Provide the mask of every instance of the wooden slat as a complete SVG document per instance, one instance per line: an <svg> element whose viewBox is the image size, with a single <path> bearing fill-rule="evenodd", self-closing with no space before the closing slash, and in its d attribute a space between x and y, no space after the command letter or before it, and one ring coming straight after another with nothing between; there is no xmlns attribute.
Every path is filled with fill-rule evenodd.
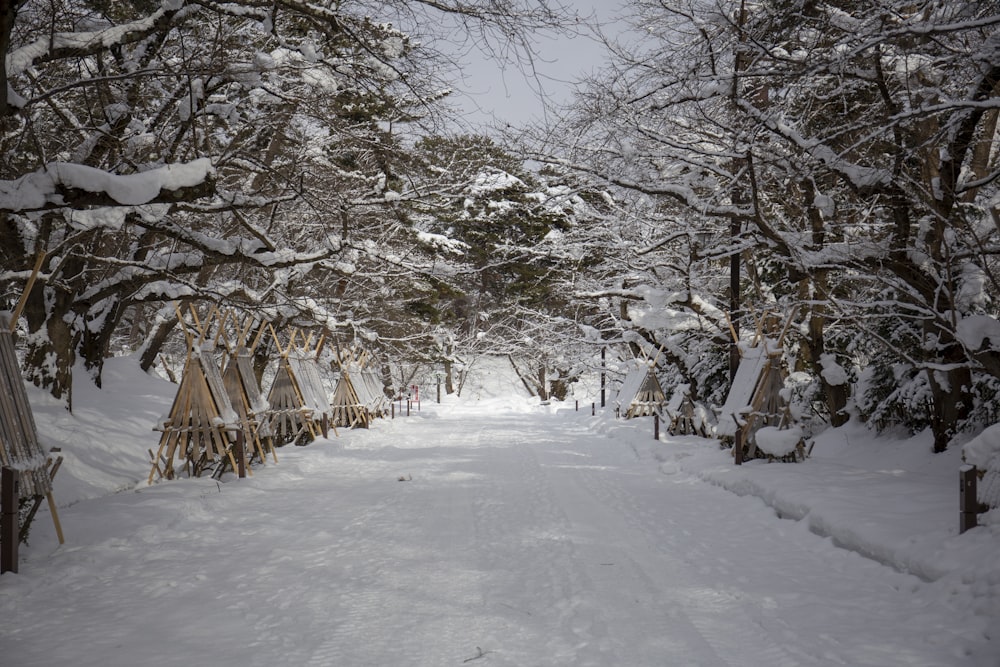
<svg viewBox="0 0 1000 667"><path fill-rule="evenodd" d="M25 498L51 493L51 482L45 469L46 455L39 444L37 430L18 364L11 331L0 328L0 405L0 447L3 451L4 465L14 465L21 468L20 497Z"/></svg>

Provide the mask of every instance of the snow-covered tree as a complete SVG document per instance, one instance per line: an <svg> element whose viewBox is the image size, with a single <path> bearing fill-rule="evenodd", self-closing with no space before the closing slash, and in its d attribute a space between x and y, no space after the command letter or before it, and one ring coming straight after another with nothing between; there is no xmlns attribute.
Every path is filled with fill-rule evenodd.
<svg viewBox="0 0 1000 667"><path fill-rule="evenodd" d="M0 87L0 240L4 283L13 297L40 253L47 256L26 308L28 370L35 382L68 399L74 357L79 353L98 379L102 361L122 323L145 333L153 353L171 326L160 305L176 299L208 299L267 309L267 317L333 327L351 310L340 299L361 268L381 264L380 242L395 232L400 157L398 127L436 124L451 62L428 37L458 30L487 47L512 42L524 48L526 30L559 26L559 11L515 2L371 2L366 0L186 1L25 0L0 7L0 56L7 83Z"/></svg>
<svg viewBox="0 0 1000 667"><path fill-rule="evenodd" d="M627 3L636 29L629 44L612 47L612 66L581 95L564 127L545 136L571 139L544 152L598 180L648 197L674 212L657 233L664 247L678 238L706 238L699 255L740 259L740 283L701 299L719 308L728 295L731 319L746 322L740 311L797 313L792 342L802 368L812 374L827 417L839 424L848 414L848 380L865 365L907 365L894 379L921 383L927 390L905 393L924 402L939 451L975 412L975 391L995 391L1000 344L997 306L996 113L1000 103L1000 69L994 56L1000 12L996 3L878 1L863 6L852 2L677 0ZM683 293L685 271L668 264L648 287ZM885 335L885 329L911 331L909 336Z"/></svg>

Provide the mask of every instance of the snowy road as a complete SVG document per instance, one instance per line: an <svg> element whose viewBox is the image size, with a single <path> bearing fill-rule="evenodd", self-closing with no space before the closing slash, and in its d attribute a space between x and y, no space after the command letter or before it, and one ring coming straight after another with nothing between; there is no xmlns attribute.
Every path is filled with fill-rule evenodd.
<svg viewBox="0 0 1000 667"><path fill-rule="evenodd" d="M357 666L536 665L782 667L821 665L938 667L971 664L958 650L947 612L922 593L923 582L837 547L796 522L779 519L757 499L741 498L692 478L670 464L688 445L664 443L644 452L587 430L582 413L506 412L426 408L420 416L379 423L372 431L347 433L337 440L281 450L281 461L242 481L180 480L75 505L62 511L68 544L56 550L45 530L33 543L19 574L0 578L0 664L11 667L163 665Z"/></svg>

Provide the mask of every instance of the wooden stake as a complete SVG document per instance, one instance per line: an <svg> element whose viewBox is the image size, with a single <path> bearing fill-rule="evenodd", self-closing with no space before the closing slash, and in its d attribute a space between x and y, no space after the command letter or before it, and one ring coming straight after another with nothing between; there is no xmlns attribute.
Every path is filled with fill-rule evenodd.
<svg viewBox="0 0 1000 667"><path fill-rule="evenodd" d="M16 328L16 324L23 310L30 292L33 287L46 255L45 251L41 251L37 258L31 274L25 288L20 297L14 311L9 324L9 330L13 333Z"/></svg>
<svg viewBox="0 0 1000 667"><path fill-rule="evenodd" d="M18 525L19 471L11 468L3 467L0 471L0 533L0 574L10 571L17 574L18 568L18 548L19 544Z"/></svg>
<svg viewBox="0 0 1000 667"><path fill-rule="evenodd" d="M53 494L50 490L46 495L56 534L60 545L64 544L64 538Z"/></svg>
<svg viewBox="0 0 1000 667"><path fill-rule="evenodd" d="M960 534L978 525L978 512L979 506L977 492L977 469L973 466L965 466L960 471Z"/></svg>

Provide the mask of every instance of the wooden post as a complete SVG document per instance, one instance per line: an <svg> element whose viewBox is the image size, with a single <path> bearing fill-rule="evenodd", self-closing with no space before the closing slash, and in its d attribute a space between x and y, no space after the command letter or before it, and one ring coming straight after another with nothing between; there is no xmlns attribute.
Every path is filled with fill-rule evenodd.
<svg viewBox="0 0 1000 667"><path fill-rule="evenodd" d="M237 468L238 478L242 479L246 477L246 460L245 451L244 434L242 430L237 430L235 443Z"/></svg>
<svg viewBox="0 0 1000 667"><path fill-rule="evenodd" d="M329 432L329 416L323 413L321 421L321 428L322 434L324 438L328 438Z"/></svg>
<svg viewBox="0 0 1000 667"><path fill-rule="evenodd" d="M595 416L596 414L596 403L593 403L592 401L592 416Z"/></svg>
<svg viewBox="0 0 1000 667"><path fill-rule="evenodd" d="M394 419L395 417L395 401L391 402L391 418Z"/></svg>
<svg viewBox="0 0 1000 667"><path fill-rule="evenodd" d="M409 399L407 399L407 410L406 414L408 418L410 416L411 406L412 401Z"/></svg>
<svg viewBox="0 0 1000 667"><path fill-rule="evenodd" d="M738 344L740 331L740 323L742 318L740 292L741 257L739 252L734 252L730 257L730 322L734 339L729 348L729 378L731 387L736 375L740 360ZM742 230L742 222L738 217L731 220L731 239L735 246Z"/></svg>
<svg viewBox="0 0 1000 667"><path fill-rule="evenodd" d="M51 491L46 494L47 501L57 538L60 545L64 544L64 538L53 493Z"/></svg>
<svg viewBox="0 0 1000 667"><path fill-rule="evenodd" d="M19 538L18 515L19 485L19 471L5 467L0 472L0 542L0 574L7 572L18 572L18 554Z"/></svg>
<svg viewBox="0 0 1000 667"><path fill-rule="evenodd" d="M45 251L41 251L38 256L25 288L12 314L9 326L11 333L15 332L18 321L31 291L39 273L45 258Z"/></svg>
<svg viewBox="0 0 1000 667"><path fill-rule="evenodd" d="M743 461L743 432L742 428L738 426L735 433L734 440L734 461L736 466L742 465Z"/></svg>
<svg viewBox="0 0 1000 667"><path fill-rule="evenodd" d="M600 378L601 392L601 405L603 409L606 405L606 347L602 347L601 352L601 374Z"/></svg>
<svg viewBox="0 0 1000 667"><path fill-rule="evenodd" d="M576 400L575 403L575 411L579 411L579 400Z"/></svg>
<svg viewBox="0 0 1000 667"><path fill-rule="evenodd" d="M437 403L440 404L441 402L441 379L439 376L437 379Z"/></svg>
<svg viewBox="0 0 1000 667"><path fill-rule="evenodd" d="M654 440L659 440L660 425L660 421L659 414L654 412L653 416L654 418Z"/></svg>
<svg viewBox="0 0 1000 667"><path fill-rule="evenodd" d="M960 534L978 525L977 517L979 508L977 493L977 469L973 466L963 466L960 470Z"/></svg>

